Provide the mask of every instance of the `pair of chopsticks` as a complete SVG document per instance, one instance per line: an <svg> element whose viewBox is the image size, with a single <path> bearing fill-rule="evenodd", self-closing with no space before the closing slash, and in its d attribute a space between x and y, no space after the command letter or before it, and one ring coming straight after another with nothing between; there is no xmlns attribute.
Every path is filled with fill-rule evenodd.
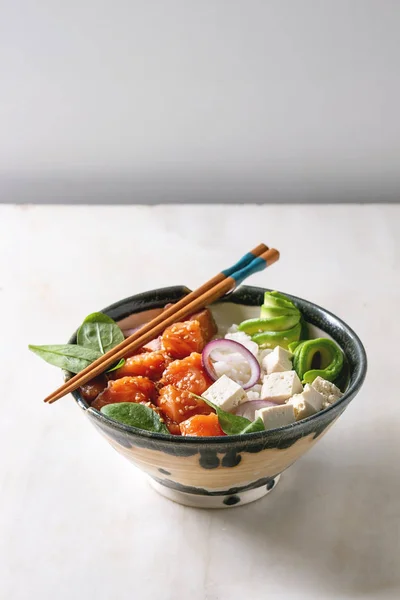
<svg viewBox="0 0 400 600"><path fill-rule="evenodd" d="M233 266L219 273L196 290L190 293L164 311L120 343L69 380L44 400L48 403L52 403L86 383L90 380L103 372L129 353L138 349L160 335L165 328L176 322L183 320L187 317L219 299L232 290L251 274L262 270L279 260L279 252L275 249L269 249L265 244L260 244L250 252L246 254Z"/></svg>

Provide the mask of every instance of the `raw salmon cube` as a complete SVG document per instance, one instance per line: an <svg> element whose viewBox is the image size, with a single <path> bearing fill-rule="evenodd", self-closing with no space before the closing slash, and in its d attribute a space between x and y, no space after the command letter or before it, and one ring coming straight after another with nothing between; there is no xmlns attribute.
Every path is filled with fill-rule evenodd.
<svg viewBox="0 0 400 600"><path fill-rule="evenodd" d="M189 356L193 352L201 352L206 343L199 321L195 320L189 320L182 322L173 324L165 329L162 335L162 347L172 358L179 359Z"/></svg>
<svg viewBox="0 0 400 600"><path fill-rule="evenodd" d="M206 343L212 339L218 332L218 328L213 316L209 309L203 309L203 310L190 316L190 320L196 320L199 322L200 326L203 336L203 338Z"/></svg>
<svg viewBox="0 0 400 600"><path fill-rule="evenodd" d="M99 411L104 405L120 402L132 402L136 403L153 401L156 397L156 389L154 383L147 378L139 376L131 377L127 376L116 380L112 380L108 382L108 387L101 392L91 406Z"/></svg>
<svg viewBox="0 0 400 600"><path fill-rule="evenodd" d="M191 355L181 360L176 360L170 363L164 372L160 383L163 385L174 385L177 389L188 390L196 394L201 395L213 382L209 377L203 368L201 355L197 353L192 353Z"/></svg>
<svg viewBox="0 0 400 600"><path fill-rule="evenodd" d="M127 376L139 376L148 377L149 379L156 380L160 378L167 365L172 361L165 353L159 352L144 352L127 358L125 364L120 368L111 374L113 379L118 379Z"/></svg>
<svg viewBox="0 0 400 600"><path fill-rule="evenodd" d="M166 415L165 414L164 420L165 418L165 423L169 431L172 435L181 435L181 432L179 424L172 420Z"/></svg>
<svg viewBox="0 0 400 600"><path fill-rule="evenodd" d="M107 386L108 380L105 375L101 375L89 381L89 382L78 388L84 400L90 405L97 397Z"/></svg>
<svg viewBox="0 0 400 600"><path fill-rule="evenodd" d="M218 416L214 413L206 415L195 415L180 423L180 431L183 436L195 436L199 437L214 436L221 436L225 435L219 424Z"/></svg>
<svg viewBox="0 0 400 600"><path fill-rule="evenodd" d="M177 424L196 414L208 414L214 410L205 402L193 396L189 391L176 388L172 385L167 385L160 390L160 394L158 400L158 405L164 414Z"/></svg>

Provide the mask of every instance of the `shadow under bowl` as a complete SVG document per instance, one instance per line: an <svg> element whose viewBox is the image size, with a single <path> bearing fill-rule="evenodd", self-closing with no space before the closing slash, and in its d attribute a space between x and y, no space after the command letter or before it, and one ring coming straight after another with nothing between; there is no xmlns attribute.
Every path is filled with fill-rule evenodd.
<svg viewBox="0 0 400 600"><path fill-rule="evenodd" d="M360 389L365 378L367 367L366 353L360 340L351 328L336 316L309 301L286 294L300 309L313 337L330 337L340 345L346 357L349 367L349 384L342 398L328 408L315 415L282 428L237 436L227 436L214 438L184 437L153 433L133 428L108 418L98 411L88 406L77 390L73 394L78 404L95 427L115 449L148 474L152 486L160 493L172 500L190 506L209 508L221 508L241 505L259 499L273 489L282 473L316 443L343 412ZM160 312L168 302L176 302L191 290L183 286L175 286L149 291L121 300L102 310L116 321L123 328L134 328L146 322ZM234 292L210 307L222 334L232 324L258 315L266 289L243 285ZM69 342L76 342L75 334Z"/></svg>

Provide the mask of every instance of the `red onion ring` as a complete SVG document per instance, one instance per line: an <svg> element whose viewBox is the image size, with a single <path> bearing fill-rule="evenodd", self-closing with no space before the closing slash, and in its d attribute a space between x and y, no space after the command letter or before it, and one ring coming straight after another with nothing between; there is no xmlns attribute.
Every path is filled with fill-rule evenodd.
<svg viewBox="0 0 400 600"><path fill-rule="evenodd" d="M250 401L244 403L239 406L235 413L236 415L244 417L251 421L255 421L255 412L260 409L268 407L273 407L278 405L270 401L264 400L254 400Z"/></svg>
<svg viewBox="0 0 400 600"><path fill-rule="evenodd" d="M257 358L244 346L236 341L224 339L216 339L209 342L204 348L202 354L202 361L204 368L211 379L215 381L218 377L211 363L211 355L214 350L229 351L236 353L240 353L250 365L251 371L250 377L246 384L240 384L244 389L248 389L254 386L259 380L261 371Z"/></svg>

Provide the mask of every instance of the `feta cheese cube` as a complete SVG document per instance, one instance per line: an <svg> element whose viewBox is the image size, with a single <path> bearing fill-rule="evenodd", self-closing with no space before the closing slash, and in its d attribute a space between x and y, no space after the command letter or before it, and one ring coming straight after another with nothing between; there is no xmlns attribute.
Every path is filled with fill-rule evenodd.
<svg viewBox="0 0 400 600"><path fill-rule="evenodd" d="M285 404L272 407L266 407L255 411L255 419L260 418L262 419L266 430L271 429L278 428L295 422L295 414L293 405L289 404Z"/></svg>
<svg viewBox="0 0 400 600"><path fill-rule="evenodd" d="M332 383L318 376L311 384L314 389L324 396L324 402L323 409L328 407L339 399L343 395L339 388Z"/></svg>
<svg viewBox="0 0 400 600"><path fill-rule="evenodd" d="M262 350L259 349L258 356L258 360L260 364L261 367L265 357L269 354L273 352L273 350L269 348L266 348Z"/></svg>
<svg viewBox="0 0 400 600"><path fill-rule="evenodd" d="M279 346L276 346L273 351L265 356L262 361L262 367L265 372L269 374L276 372L280 372L289 371L292 369L292 363L290 359L292 355L290 352Z"/></svg>
<svg viewBox="0 0 400 600"><path fill-rule="evenodd" d="M302 392L303 388L296 372L292 370L283 372L273 373L264 376L261 394L261 398L272 401L279 404L283 404L287 400L295 394Z"/></svg>
<svg viewBox="0 0 400 600"><path fill-rule="evenodd" d="M229 412L235 409L242 403L247 401L247 397L246 393L240 385L225 375L223 375L203 393L203 397L210 401L222 409Z"/></svg>
<svg viewBox="0 0 400 600"><path fill-rule="evenodd" d="M322 409L325 399L323 395L316 391L313 387L308 384L306 384L302 393L294 395L287 403L293 405L295 413L296 419L297 420L303 419L316 413Z"/></svg>

